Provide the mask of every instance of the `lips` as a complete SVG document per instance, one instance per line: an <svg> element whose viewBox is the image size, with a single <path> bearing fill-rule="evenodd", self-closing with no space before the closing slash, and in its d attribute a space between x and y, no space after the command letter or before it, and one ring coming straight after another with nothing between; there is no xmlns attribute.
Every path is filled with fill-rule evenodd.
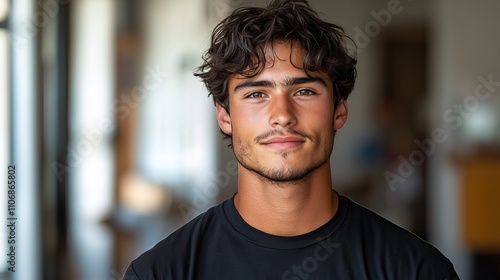
<svg viewBox="0 0 500 280"><path fill-rule="evenodd" d="M303 138L295 136L281 136L279 137L273 137L266 140L262 142L263 145L274 148L280 148L282 149L287 148L291 148L296 147L304 143L305 141Z"/></svg>

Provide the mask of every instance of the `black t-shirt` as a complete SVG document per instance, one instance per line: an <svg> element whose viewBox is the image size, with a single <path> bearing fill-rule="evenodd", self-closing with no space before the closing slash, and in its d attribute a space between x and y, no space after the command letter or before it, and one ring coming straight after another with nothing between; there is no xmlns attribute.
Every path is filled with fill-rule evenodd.
<svg viewBox="0 0 500 280"><path fill-rule="evenodd" d="M329 222L312 232L298 236L286 237L267 234L252 227L244 221L235 208L233 199L229 199L205 212L182 227L135 260L129 265L123 280L173 279L177 280L192 279L225 280L262 279L285 280L322 279L396 279L400 280L423 279L428 280L459 279L451 262L434 247L411 233L399 227L343 196L339 196L339 206L336 214Z"/></svg>

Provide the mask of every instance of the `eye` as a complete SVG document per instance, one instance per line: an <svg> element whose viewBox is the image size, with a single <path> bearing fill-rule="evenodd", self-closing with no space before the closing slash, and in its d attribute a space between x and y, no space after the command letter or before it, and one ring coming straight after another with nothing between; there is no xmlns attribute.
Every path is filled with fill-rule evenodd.
<svg viewBox="0 0 500 280"><path fill-rule="evenodd" d="M249 94L244 98L250 99L253 99L264 98L266 95L262 92L253 92Z"/></svg>
<svg viewBox="0 0 500 280"><path fill-rule="evenodd" d="M301 89L296 92L296 95L303 96L308 96L316 94L316 93L311 90L307 89Z"/></svg>

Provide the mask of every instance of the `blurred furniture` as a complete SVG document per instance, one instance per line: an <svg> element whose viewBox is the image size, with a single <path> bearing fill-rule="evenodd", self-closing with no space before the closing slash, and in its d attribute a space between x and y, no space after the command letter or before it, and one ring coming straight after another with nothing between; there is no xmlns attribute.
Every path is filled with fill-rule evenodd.
<svg viewBox="0 0 500 280"><path fill-rule="evenodd" d="M462 232L464 244L471 250L473 258L473 274L471 279L500 279L500 166L500 151L482 149L481 151L470 157L461 158L457 161L462 175L462 182L463 228Z"/></svg>
<svg viewBox="0 0 500 280"><path fill-rule="evenodd" d="M466 245L473 250L479 252L500 252L500 158L500 153L483 151L472 157L459 160L462 173L463 191L463 208L464 214L463 227L463 235Z"/></svg>

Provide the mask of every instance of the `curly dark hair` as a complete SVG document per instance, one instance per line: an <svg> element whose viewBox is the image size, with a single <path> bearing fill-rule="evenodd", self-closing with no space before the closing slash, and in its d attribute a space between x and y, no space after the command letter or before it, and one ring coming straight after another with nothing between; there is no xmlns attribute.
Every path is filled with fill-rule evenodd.
<svg viewBox="0 0 500 280"><path fill-rule="evenodd" d="M318 15L310 6L306 0L274 0L266 8L248 7L242 7L235 10L215 27L212 34L210 47L203 55L203 63L194 74L202 79L215 103L219 103L229 114L228 81L232 75L238 74L248 77L254 77L263 71L266 66L266 47L276 41L288 41L298 44L306 51L302 67L308 76L310 72L324 72L329 76L334 86L334 95L335 109L341 99L347 99L354 86L356 75L356 58L347 51L346 39L351 40L340 26L321 20Z"/></svg>

